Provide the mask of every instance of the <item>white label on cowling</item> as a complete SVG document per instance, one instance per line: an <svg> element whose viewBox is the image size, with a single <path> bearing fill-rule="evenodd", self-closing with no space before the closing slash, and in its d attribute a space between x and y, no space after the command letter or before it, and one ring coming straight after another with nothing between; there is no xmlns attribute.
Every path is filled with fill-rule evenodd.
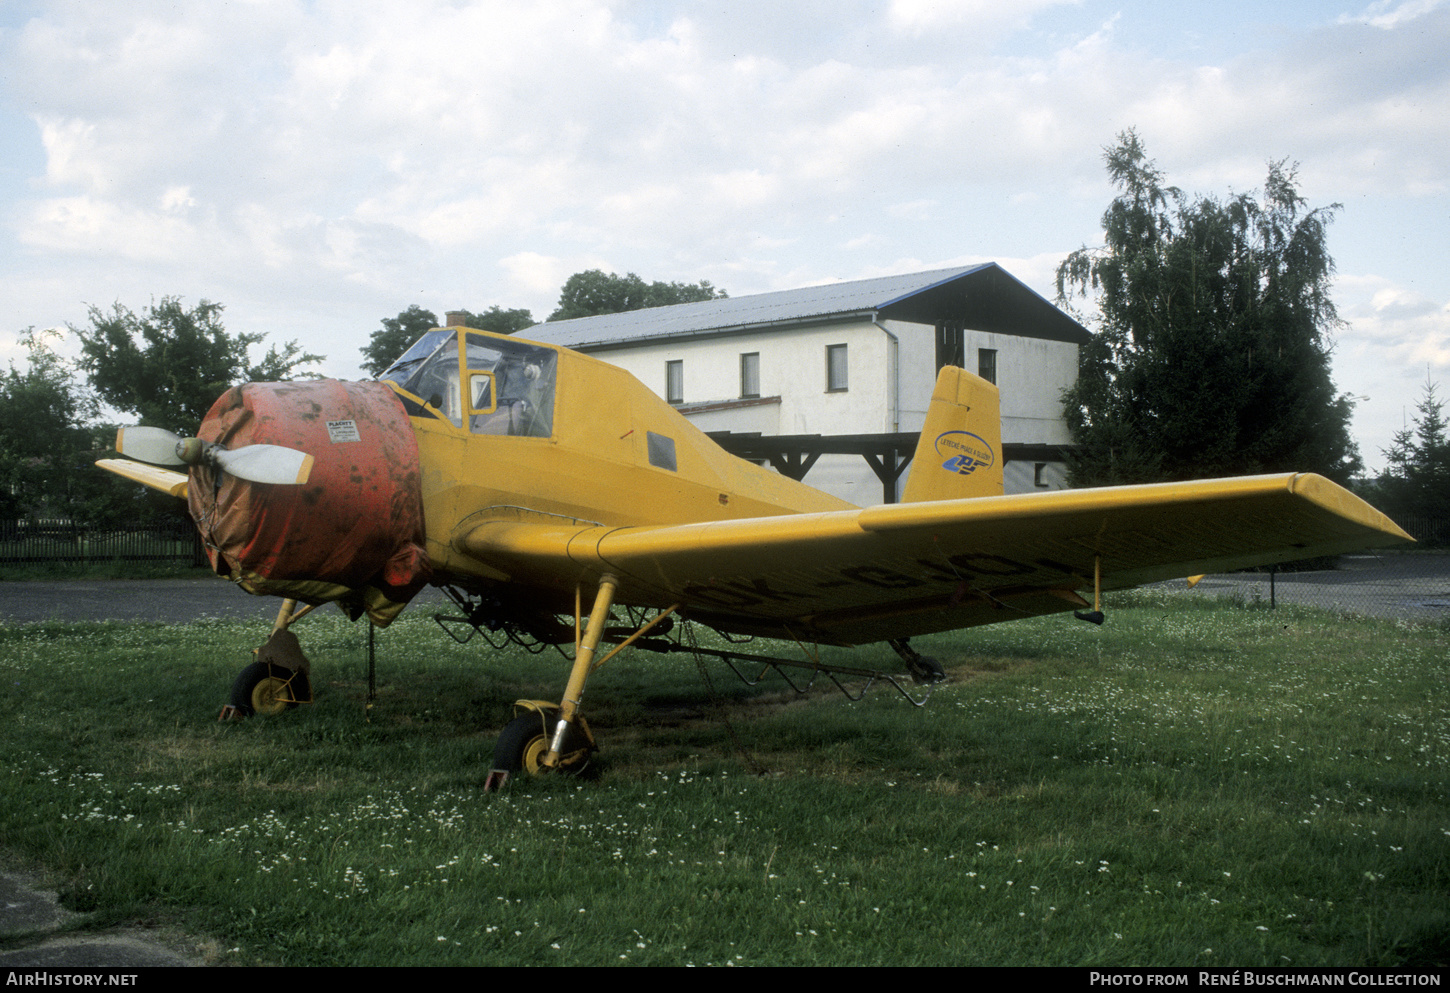
<svg viewBox="0 0 1450 993"><path fill-rule="evenodd" d="M327 430L332 443L349 442L357 442L361 440L356 421L349 419L344 420L333 420L327 421Z"/></svg>

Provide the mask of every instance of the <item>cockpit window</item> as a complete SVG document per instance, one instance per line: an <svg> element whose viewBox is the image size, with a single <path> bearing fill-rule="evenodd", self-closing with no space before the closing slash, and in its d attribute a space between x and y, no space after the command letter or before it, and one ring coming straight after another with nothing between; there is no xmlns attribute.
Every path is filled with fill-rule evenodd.
<svg viewBox="0 0 1450 993"><path fill-rule="evenodd" d="M465 361L469 373L490 372L494 384L489 403L475 403L469 413L470 430L477 433L540 437L549 437L552 433L552 417L556 376L557 354L554 350L522 342L469 333L465 340Z"/></svg>
<svg viewBox="0 0 1450 993"><path fill-rule="evenodd" d="M466 418L473 433L542 437L551 436L557 357L556 351L528 343L467 332L463 359L471 385L467 395L462 392L456 329L440 329L428 332L378 378L391 382L432 406L457 427L462 427ZM482 390L487 382L486 403Z"/></svg>

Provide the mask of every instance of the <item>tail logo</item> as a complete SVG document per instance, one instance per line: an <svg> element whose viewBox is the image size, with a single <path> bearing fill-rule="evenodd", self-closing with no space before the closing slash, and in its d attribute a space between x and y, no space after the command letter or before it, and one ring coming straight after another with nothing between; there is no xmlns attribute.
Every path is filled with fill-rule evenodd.
<svg viewBox="0 0 1450 993"><path fill-rule="evenodd" d="M975 434L964 431L947 431L938 436L935 445L938 456L948 456L941 464L944 469L957 475L969 475L980 469L990 468L995 462L995 454L990 444Z"/></svg>

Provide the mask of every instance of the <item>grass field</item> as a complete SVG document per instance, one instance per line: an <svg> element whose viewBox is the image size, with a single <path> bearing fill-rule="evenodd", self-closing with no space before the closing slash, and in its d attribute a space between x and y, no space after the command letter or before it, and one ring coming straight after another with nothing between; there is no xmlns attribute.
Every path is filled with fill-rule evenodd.
<svg viewBox="0 0 1450 993"><path fill-rule="evenodd" d="M712 664L707 685L689 658L628 654L591 680L584 708L605 749L588 778L515 781L499 795L481 792L495 736L516 697L558 697L566 669L559 656L493 655L455 645L422 616L379 632L380 701L365 717L364 629L321 611L297 628L313 662L317 701L276 718L221 725L213 720L234 675L264 633L255 625L46 624L0 629L0 849L48 869L86 929L137 920L185 929L215 962L360 965L555 964L1438 965L1450 955L1450 630L1143 592L1113 602L1103 629L1050 617L913 642L946 663L952 680L918 711L887 687L854 704L831 690L797 697L772 678L749 690ZM890 650L861 649L841 662L885 662Z"/></svg>
<svg viewBox="0 0 1450 993"><path fill-rule="evenodd" d="M26 563L0 562L0 582L17 581L137 580L181 578L192 578L209 575L203 567L176 562L133 562L121 560L84 562Z"/></svg>

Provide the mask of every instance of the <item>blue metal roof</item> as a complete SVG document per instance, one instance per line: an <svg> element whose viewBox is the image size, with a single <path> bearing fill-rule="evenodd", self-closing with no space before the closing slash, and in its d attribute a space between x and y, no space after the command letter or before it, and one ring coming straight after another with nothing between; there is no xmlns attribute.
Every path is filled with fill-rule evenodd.
<svg viewBox="0 0 1450 993"><path fill-rule="evenodd" d="M847 319L893 319L933 325L957 321L972 329L1084 344L1091 336L1082 326L992 262L979 265L835 283L797 289L544 323L517 333L519 337L584 350L606 349L657 340L729 333Z"/></svg>

